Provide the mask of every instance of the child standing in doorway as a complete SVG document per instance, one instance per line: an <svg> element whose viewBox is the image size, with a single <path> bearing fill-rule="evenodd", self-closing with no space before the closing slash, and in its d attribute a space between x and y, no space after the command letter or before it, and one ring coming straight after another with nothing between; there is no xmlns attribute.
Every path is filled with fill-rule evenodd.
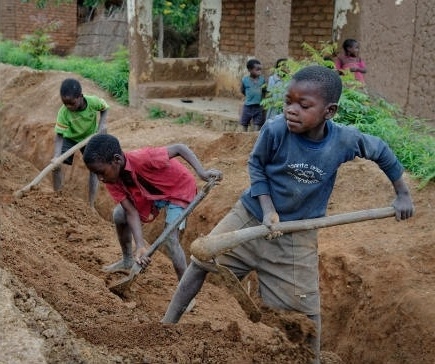
<svg viewBox="0 0 435 364"><path fill-rule="evenodd" d="M244 76L241 81L241 92L244 96L244 102L240 119L240 124L242 125L243 131L247 131L252 119L254 131L259 131L264 122L263 108L261 102L266 92L266 82L264 76L262 76L262 66L260 61L256 59L249 59L246 66L249 72L249 76Z"/></svg>
<svg viewBox="0 0 435 364"><path fill-rule="evenodd" d="M343 51L344 53L338 56L335 62L335 66L338 71L342 74L344 70L348 70L353 73L355 79L364 84L364 75L367 71L365 62L359 57L360 47L359 42L353 39L346 39L343 43Z"/></svg>
<svg viewBox="0 0 435 364"><path fill-rule="evenodd" d="M96 96L87 95L83 95L81 85L77 79L68 78L63 81L60 88L60 94L63 104L58 112L57 119L55 126L54 157L55 159L65 152L94 133L107 133L106 120L109 107L106 101ZM92 173L89 174L89 188L88 192L89 204L93 209L98 185L98 178ZM62 187L63 179L62 167L60 166L53 170L53 187L55 191L59 191ZM73 154L62 163L68 165L72 165L74 156ZM81 152L83 153L86 147L82 147ZM98 114L101 115L98 122Z"/></svg>

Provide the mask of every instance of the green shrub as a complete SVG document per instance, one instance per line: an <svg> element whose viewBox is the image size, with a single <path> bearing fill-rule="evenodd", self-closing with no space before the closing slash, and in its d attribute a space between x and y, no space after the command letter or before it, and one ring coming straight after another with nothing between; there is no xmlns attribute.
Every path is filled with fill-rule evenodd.
<svg viewBox="0 0 435 364"><path fill-rule="evenodd" d="M163 118L167 116L167 112L159 107L155 106L154 106L149 109L149 117L152 119L156 119Z"/></svg>

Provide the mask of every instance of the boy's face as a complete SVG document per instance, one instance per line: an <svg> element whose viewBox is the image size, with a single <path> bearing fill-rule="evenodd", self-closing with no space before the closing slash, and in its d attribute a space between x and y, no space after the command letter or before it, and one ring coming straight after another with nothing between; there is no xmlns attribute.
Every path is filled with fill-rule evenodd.
<svg viewBox="0 0 435 364"><path fill-rule="evenodd" d="M80 97L62 96L61 97L62 101L66 108L71 111L75 112L76 111L82 111L86 107L83 95L78 96Z"/></svg>
<svg viewBox="0 0 435 364"><path fill-rule="evenodd" d="M120 173L123 167L123 157L115 154L114 159L110 162L96 162L89 164L87 164L87 168L92 172L97 175L98 178L101 182L111 184L116 183L119 179Z"/></svg>
<svg viewBox="0 0 435 364"><path fill-rule="evenodd" d="M255 64L253 68L250 70L249 70L251 78L256 78L260 76L262 72L262 65L260 64Z"/></svg>
<svg viewBox="0 0 435 364"><path fill-rule="evenodd" d="M292 80L288 88L285 96L284 113L287 123L287 127L292 133L304 135L310 139L317 140L324 138L324 127L326 120L332 118L337 109L337 104L326 103L315 83L300 81L299 82Z"/></svg>

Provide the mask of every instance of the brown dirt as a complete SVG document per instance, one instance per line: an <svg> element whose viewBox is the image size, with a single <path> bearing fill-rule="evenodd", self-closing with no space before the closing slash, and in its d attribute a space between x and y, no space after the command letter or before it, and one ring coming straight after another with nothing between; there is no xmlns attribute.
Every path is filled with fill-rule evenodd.
<svg viewBox="0 0 435 364"><path fill-rule="evenodd" d="M140 363L305 363L309 355L305 342L311 328L303 317L265 310L263 322L255 324L249 321L229 291L219 285L218 279L208 279L197 298L197 306L176 325L159 324L176 285L176 278L169 260L163 253L157 252L150 267L141 275L123 299L109 292L108 286L123 276L104 274L99 268L119 257L120 253L110 216L113 205L104 188L100 188L96 211L90 210L86 203L87 172L79 154L67 174L64 191L53 194L49 177L22 199L13 198L13 193L31 181L50 161L52 154L53 124L60 104L58 89L62 80L71 75L60 72L40 72L0 64L1 142L0 210L2 255L1 264L1 362L27 363L31 362ZM323 326L322 337L323 363L435 363L435 218L435 185L431 184L421 191L417 189L418 182L409 178L417 210L415 218L401 223L388 219L336 227L321 230L319 244ZM248 183L246 162L256 134L225 133L204 128L199 125L176 125L169 119L149 121L145 114L118 105L93 84L79 77L86 93L101 95L110 102L109 131L118 137L126 150L146 145L165 145L181 141L191 147L207 167L220 168L226 177L191 215L182 243L186 250L196 237L208 233L233 204ZM328 208L329 214L390 205L394 195L391 185L382 173L370 162L359 160L346 164L339 172L336 187ZM162 229L161 219L143 229L146 236L151 243ZM255 287L255 276L251 275L244 285Z"/></svg>

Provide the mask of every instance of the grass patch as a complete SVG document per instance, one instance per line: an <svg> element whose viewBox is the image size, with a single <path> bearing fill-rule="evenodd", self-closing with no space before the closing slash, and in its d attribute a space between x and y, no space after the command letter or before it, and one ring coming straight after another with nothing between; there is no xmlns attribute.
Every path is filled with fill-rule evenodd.
<svg viewBox="0 0 435 364"><path fill-rule="evenodd" d="M154 106L149 109L148 116L152 119L158 119L167 117L167 112L159 107L158 106Z"/></svg>
<svg viewBox="0 0 435 364"><path fill-rule="evenodd" d="M3 40L0 43L0 62L10 64L17 66L27 66L31 68L42 70L55 70L71 72L78 74L93 81L100 87L109 93L120 103L124 105L128 105L128 93L129 61L128 52L125 47L121 47L118 51L113 54L113 59L108 61L98 58L88 58L72 56L60 57L53 55L40 55L36 56L29 53L11 41Z"/></svg>
<svg viewBox="0 0 435 364"><path fill-rule="evenodd" d="M185 114L178 117L175 121L175 123L180 124L199 123L203 123L204 121L204 117L200 114L196 112L186 112Z"/></svg>

